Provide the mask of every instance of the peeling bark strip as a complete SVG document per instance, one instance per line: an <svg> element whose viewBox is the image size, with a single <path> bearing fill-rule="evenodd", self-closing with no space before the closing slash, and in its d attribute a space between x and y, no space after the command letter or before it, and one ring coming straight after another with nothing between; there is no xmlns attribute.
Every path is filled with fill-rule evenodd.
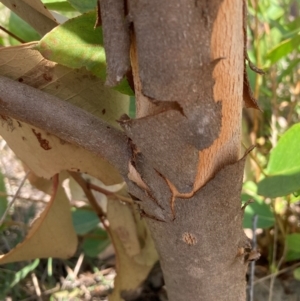
<svg viewBox="0 0 300 301"><path fill-rule="evenodd" d="M250 60L247 51L247 4L246 0L243 0L243 22L244 44L244 78L243 93L243 97L245 104L246 108L253 108L261 111L261 110L257 101L254 96L252 91L247 73L246 65L246 61L248 61L249 66L251 69L259 74L263 75L264 73L263 71L256 67L254 65Z"/></svg>
<svg viewBox="0 0 300 301"><path fill-rule="evenodd" d="M240 195L241 191L245 157L238 162L223 169L210 181L190 199L177 199L175 205L177 215L173 223L159 223L149 219L147 221L156 244L160 256L168 293L169 300L183 301L204 300L213 300L242 301L246 300L245 291L245 275L247 268L247 253L239 253L239 249L251 249L248 239L245 235L242 228L243 211L241 207Z"/></svg>
<svg viewBox="0 0 300 301"><path fill-rule="evenodd" d="M120 82L130 67L130 61L129 56L130 48L129 21L125 17L125 13L124 0L100 0L101 16L103 31L107 68L107 73L106 84L109 86L114 86Z"/></svg>

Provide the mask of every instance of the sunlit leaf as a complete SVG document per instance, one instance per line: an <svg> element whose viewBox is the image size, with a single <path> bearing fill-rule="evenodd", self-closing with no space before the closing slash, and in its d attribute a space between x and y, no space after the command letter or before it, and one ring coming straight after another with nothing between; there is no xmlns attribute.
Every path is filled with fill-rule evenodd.
<svg viewBox="0 0 300 301"><path fill-rule="evenodd" d="M286 56L293 51L298 49L300 41L300 35L297 34L297 35L292 38L287 39L283 41L278 45L271 49L267 55L266 58L269 59L271 64L273 64L277 62L282 58Z"/></svg>
<svg viewBox="0 0 300 301"><path fill-rule="evenodd" d="M270 159L266 170L267 176L258 183L258 194L270 197L284 196L300 189L300 154L299 150L300 128L300 124L296 124L289 129L280 139L277 145L271 152Z"/></svg>
<svg viewBox="0 0 300 301"><path fill-rule="evenodd" d="M105 52L103 46L103 41L102 30L100 27L94 28L96 17L96 12L91 12L72 19L57 27L48 34L37 44L37 48L45 58L71 68L78 68L85 67L95 75L104 80L106 76L106 69ZM134 95L126 80L123 80L115 89L125 94Z"/></svg>
<svg viewBox="0 0 300 301"><path fill-rule="evenodd" d="M42 2L44 3L47 8L47 9L56 11L67 12L71 12L76 10L73 7L68 1L64 0L43 0Z"/></svg>

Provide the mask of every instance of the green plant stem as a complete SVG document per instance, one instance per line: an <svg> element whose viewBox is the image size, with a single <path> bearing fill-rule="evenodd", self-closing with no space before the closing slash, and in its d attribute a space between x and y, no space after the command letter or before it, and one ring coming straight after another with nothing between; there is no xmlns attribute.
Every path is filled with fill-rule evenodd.
<svg viewBox="0 0 300 301"><path fill-rule="evenodd" d="M0 29L6 33L13 38L21 43L26 43L26 42L11 32L0 25Z"/></svg>

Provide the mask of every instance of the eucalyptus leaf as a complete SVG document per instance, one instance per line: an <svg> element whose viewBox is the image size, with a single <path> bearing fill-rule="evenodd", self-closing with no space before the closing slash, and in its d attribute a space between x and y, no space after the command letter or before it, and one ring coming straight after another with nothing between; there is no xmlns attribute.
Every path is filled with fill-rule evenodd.
<svg viewBox="0 0 300 301"><path fill-rule="evenodd" d="M84 252L87 256L93 257L97 257L110 243L110 241L106 231L100 228L96 229L98 230L92 232L90 236L91 237L86 237L83 243L82 248Z"/></svg>
<svg viewBox="0 0 300 301"><path fill-rule="evenodd" d="M256 214L258 218L257 221L257 228L268 228L274 225L275 222L274 215L269 206L265 203L263 198L257 195L256 192L257 188L255 183L251 182L246 182L243 188L243 192L241 196L242 202L244 203L251 199L255 202L248 205L245 209L243 224L243 228L253 228L253 219Z"/></svg>
<svg viewBox="0 0 300 301"><path fill-rule="evenodd" d="M97 5L97 0L68 0L69 3L78 11L82 13L84 13L95 9Z"/></svg>
<svg viewBox="0 0 300 301"><path fill-rule="evenodd" d="M300 128L300 124L296 124L289 129L281 138L275 148L271 152L270 159L266 171L267 176L258 183L258 194L270 197L275 197L284 196L300 189L300 155L299 148Z"/></svg>
<svg viewBox="0 0 300 301"><path fill-rule="evenodd" d="M47 8L47 9L56 11L65 12L71 12L76 10L74 8L68 1L64 0L43 0L42 2L44 3Z"/></svg>
<svg viewBox="0 0 300 301"><path fill-rule="evenodd" d="M9 31L11 32L21 39L25 42L29 42L39 40L41 37L41 35L27 23L24 21L18 16L15 13L11 12L10 14L8 26ZM16 45L20 44L20 42L11 37L10 36L10 41L11 45Z"/></svg>
<svg viewBox="0 0 300 301"><path fill-rule="evenodd" d="M297 35L291 38L287 39L283 41L268 52L266 58L269 59L271 64L273 64L277 62L281 59L286 56L293 51L298 49L299 47L300 40L300 36L298 33Z"/></svg>
<svg viewBox="0 0 300 301"><path fill-rule="evenodd" d="M286 246L287 248L286 261L291 261L300 259L300 234L298 233L294 233L292 234L288 234L286 237Z"/></svg>
<svg viewBox="0 0 300 301"><path fill-rule="evenodd" d="M85 67L95 75L103 79L106 77L106 66L105 53L103 45L103 37L101 27L94 28L96 17L96 12L90 12L69 20L61 25L56 27L49 33L42 38L36 47L45 58L71 68L78 68ZM126 80L114 88L124 94L133 95L133 92Z"/></svg>
<svg viewBox="0 0 300 301"><path fill-rule="evenodd" d="M99 223L99 219L96 213L93 211L85 209L76 209L72 211L72 216L73 224L75 231L78 235L83 235L88 233L93 230L97 227Z"/></svg>

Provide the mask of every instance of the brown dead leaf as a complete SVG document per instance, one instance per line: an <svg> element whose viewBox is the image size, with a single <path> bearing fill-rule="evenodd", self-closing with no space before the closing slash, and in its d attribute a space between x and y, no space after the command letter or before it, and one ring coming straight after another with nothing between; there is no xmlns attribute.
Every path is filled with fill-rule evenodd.
<svg viewBox="0 0 300 301"><path fill-rule="evenodd" d="M106 161L91 153L83 149L66 142L44 131L26 124L7 117L0 117L0 134L6 141L10 147L21 160L39 177L49 178L63 170L70 170L89 174L99 179L106 184L110 185L124 182L116 169Z"/></svg>
<svg viewBox="0 0 300 301"><path fill-rule="evenodd" d="M77 70L71 69L49 61L43 58L39 52L33 49L35 43L30 43L15 47L8 47L0 49L0 74L51 94L80 107L114 126L120 127L116 121L121 115L129 111L129 97L104 87L104 81L96 77L84 68ZM5 117L0 121L0 133L21 160L40 177L48 178L63 170L79 171L87 173L99 179L107 185L117 184L123 181L118 171L107 162L87 151L59 139L41 130Z"/></svg>
<svg viewBox="0 0 300 301"><path fill-rule="evenodd" d="M119 239L122 243L124 248L128 256L132 257L140 253L141 249L137 233L137 229L132 210L128 205L120 203L119 201L110 201L108 205L108 218L110 225L110 229L116 233Z"/></svg>
<svg viewBox="0 0 300 301"><path fill-rule="evenodd" d="M50 200L47 206L40 216L35 219L24 241L18 245L8 253L0 256L0 264L4 264L12 262L28 260L39 258L55 257L62 258L68 258L73 255L77 247L77 236L74 230L71 215L69 201L63 190L58 183L58 179L57 175L54 179L54 191Z"/></svg>
<svg viewBox="0 0 300 301"><path fill-rule="evenodd" d="M72 69L47 60L36 50L34 49L35 43L28 43L19 46L0 48L0 75L13 79L53 95L57 97L81 108L109 123L115 127L121 128L116 121L124 114L128 113L129 109L129 97L104 86L104 80L95 76L84 68L78 69Z"/></svg>
<svg viewBox="0 0 300 301"><path fill-rule="evenodd" d="M110 232L111 238L115 249L117 260L117 275L115 279L113 292L109 297L109 301L122 301L121 292L125 290L135 290L145 280L153 266L158 261L158 255L154 246L154 244L144 220L141 220L134 208L114 200L108 200L108 208L107 217L109 221L111 231Z"/></svg>

